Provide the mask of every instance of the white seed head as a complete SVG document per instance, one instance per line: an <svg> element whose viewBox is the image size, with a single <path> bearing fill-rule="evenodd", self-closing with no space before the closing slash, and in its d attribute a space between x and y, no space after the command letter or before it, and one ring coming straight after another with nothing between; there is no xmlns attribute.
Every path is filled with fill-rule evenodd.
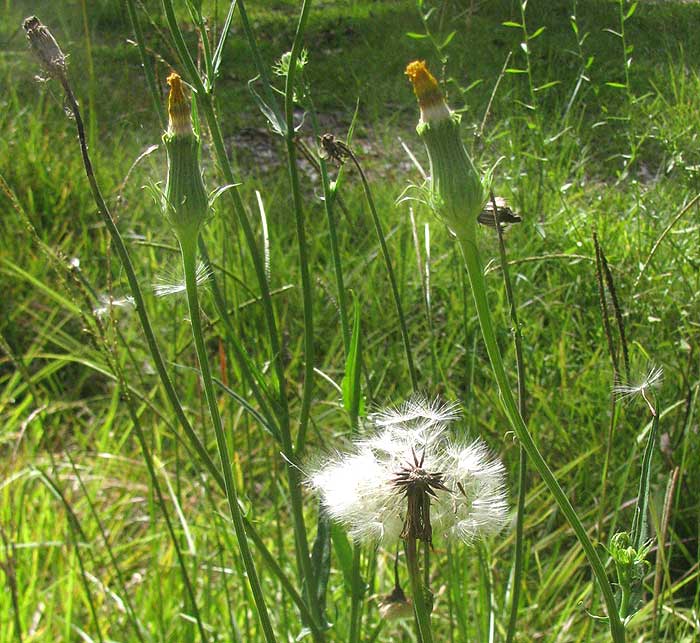
<svg viewBox="0 0 700 643"><path fill-rule="evenodd" d="M376 414L371 418L378 433L370 437L356 441L347 453L338 454L324 462L310 475L309 484L319 495L331 518L345 526L353 539L390 545L405 535L407 520L407 489L414 483L424 490L429 486L430 514L426 540L430 539L430 532L439 537L453 538L466 542L500 531L508 520L508 506L505 491L505 473L502 464L490 454L485 444L479 440L468 444L448 437L448 423L457 417L456 407L414 398L400 407Z"/></svg>

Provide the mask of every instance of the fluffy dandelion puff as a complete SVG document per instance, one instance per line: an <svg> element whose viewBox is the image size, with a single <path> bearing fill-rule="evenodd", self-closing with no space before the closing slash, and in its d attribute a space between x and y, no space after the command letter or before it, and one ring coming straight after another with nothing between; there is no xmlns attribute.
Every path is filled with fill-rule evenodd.
<svg viewBox="0 0 700 643"><path fill-rule="evenodd" d="M479 440L469 443L451 439L447 431L449 423L457 417L456 408L414 397L400 407L376 414L372 418L377 433L371 437L356 441L347 453L341 453L331 458L310 475L309 483L319 494L330 517L345 526L353 539L390 545L400 538L412 537L431 542L433 534L466 542L500 531L508 520L508 506L505 491L505 473L502 464L490 454L485 444Z"/></svg>

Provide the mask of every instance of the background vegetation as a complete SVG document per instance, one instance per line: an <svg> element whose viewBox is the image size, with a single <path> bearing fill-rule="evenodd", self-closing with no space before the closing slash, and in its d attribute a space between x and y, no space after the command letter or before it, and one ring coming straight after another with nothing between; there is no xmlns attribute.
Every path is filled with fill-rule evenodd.
<svg viewBox="0 0 700 643"><path fill-rule="evenodd" d="M601 543L630 524L649 413L642 402L611 403L616 367L625 379L643 378L651 362L663 368L661 435L653 467L650 518L656 539L640 611L630 625L630 640L694 641L700 636L698 574L700 461L696 415L700 340L700 222L698 218L700 83L699 7L679 2L643 3L561 0L544 3L450 1L429 6L388 0L381 2L322 2L312 8L305 40L309 59L305 72L322 128L344 139L357 109L352 146L369 176L398 279L421 391L459 401L465 413L458 430L483 437L507 464L515 492L518 451L500 409L460 260L449 234L426 212L395 201L410 181L421 182L407 147L424 167L428 162L414 130L418 110L402 69L409 60L425 57L440 74L452 105L462 112L465 140L485 168L499 159L494 187L524 218L506 234L524 344L531 431L591 533ZM33 13L51 28L69 57L69 75L87 116L97 175L129 246L168 365L195 431L215 453L182 296L152 297L150 284L178 281L175 238L144 185L163 181L165 164L159 120L149 94L125 6L122 2L5 2L0 27L0 174L6 187L0 195L0 498L0 559L6 591L0 592L0 640L133 640L137 620L153 640L186 641L198 638L173 547L116 379L105 355L113 353L130 384L210 640L261 640L222 496L186 448L154 372L122 272L91 198L59 85L35 83L39 69L26 50L20 21ZM260 246L268 238L270 283L282 342L292 418L298 418L304 365L302 307L296 236L283 145L269 131L246 85L256 72L236 14L216 90L217 113ZM531 475L527 492L525 582L518 622L519 641L606 641L606 627L590 617L600 606L580 549L537 476ZM412 390L385 270L358 175L347 167L340 192L345 207L336 222L346 285L358 297L363 333L363 393L367 410L402 401ZM316 369L307 457L341 446L351 429L338 392L346 365L319 172L304 159L300 164L314 296ZM510 531L479 548L435 551L436 628L455 641L503 639L514 536ZM284 570L295 575L288 495L279 448L235 399L222 393L220 401L244 508ZM267 373L270 351L251 263L227 201L222 200L204 232L238 334L254 364ZM299 8L296 2L264 0L249 8L262 57L270 67L291 46ZM392 589L392 553L379 551L363 571L370 584L362 640L412 640L411 624L382 622L375 598ZM253 404L207 289L201 288L208 343L217 377ZM158 1L138 5L148 51L159 88L177 60ZM481 234L492 303L500 313L500 340L513 368L512 336L492 230ZM302 629L296 609L273 576L259 563L276 631L291 641ZM601 312L593 232L610 266L632 366L626 375L612 299ZM345 640L349 610L344 577L334 561L328 589L329 640ZM223 184L205 135L203 160L209 188ZM213 35L225 20L227 3L203 3ZM178 16L193 53L198 39L183 8ZM298 137L314 154L317 146L307 117ZM307 497L308 524L315 530L316 501Z"/></svg>

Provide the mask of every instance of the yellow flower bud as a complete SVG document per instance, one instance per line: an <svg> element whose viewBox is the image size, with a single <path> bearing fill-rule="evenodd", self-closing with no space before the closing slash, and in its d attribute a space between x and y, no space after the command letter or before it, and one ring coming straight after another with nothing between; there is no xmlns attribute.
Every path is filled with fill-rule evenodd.
<svg viewBox="0 0 700 643"><path fill-rule="evenodd" d="M180 76L173 71L167 78L167 82L170 88L168 100L168 106L169 122L168 133L172 135L186 136L193 135L191 120L191 112L189 102L186 98Z"/></svg>
<svg viewBox="0 0 700 643"><path fill-rule="evenodd" d="M167 152L168 162L167 180L165 191L165 213L180 241L187 239L195 241L201 225L209 212L209 205L200 167L200 141L192 129L190 103L186 97L181 79L176 73L172 73L167 79L170 89L168 102L169 122L168 130L163 137Z"/></svg>
<svg viewBox="0 0 700 643"><path fill-rule="evenodd" d="M421 118L416 130L423 139L429 155L433 202L436 214L455 232L470 238L474 236L475 224L486 200L487 192L475 167L460 138L460 116L452 113L446 103L436 80L429 71L423 61L414 61L407 66L406 74L412 82L421 112Z"/></svg>

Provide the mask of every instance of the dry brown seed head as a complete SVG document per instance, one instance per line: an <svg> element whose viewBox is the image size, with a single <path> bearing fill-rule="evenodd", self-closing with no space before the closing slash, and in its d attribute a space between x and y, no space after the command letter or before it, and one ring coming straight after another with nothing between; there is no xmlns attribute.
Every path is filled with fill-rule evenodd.
<svg viewBox="0 0 700 643"><path fill-rule="evenodd" d="M51 77L61 79L65 78L66 68L66 57L55 39L47 27L35 16L30 16L24 20L23 27L32 50L39 59L42 65Z"/></svg>

